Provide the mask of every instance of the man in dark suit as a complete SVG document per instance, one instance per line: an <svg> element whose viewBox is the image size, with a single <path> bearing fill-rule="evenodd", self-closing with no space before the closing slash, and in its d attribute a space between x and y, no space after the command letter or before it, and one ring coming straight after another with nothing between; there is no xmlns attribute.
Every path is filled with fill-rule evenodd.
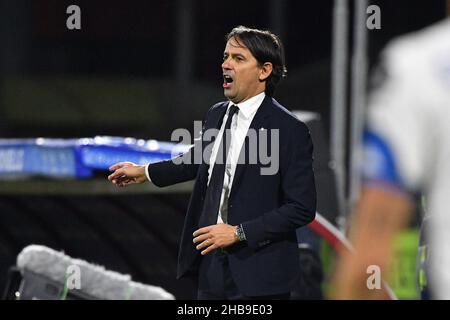
<svg viewBox="0 0 450 320"><path fill-rule="evenodd" d="M212 106L204 118L201 136L188 153L179 158L141 166L126 161L114 165L109 169L114 172L107 178L118 187L149 181L160 187L195 179L195 184L186 215L178 257L178 278L185 276L198 276L198 299L244 299L261 298L288 299L300 269L296 236L296 229L311 222L315 218L316 202L315 180L312 165L312 141L307 127L287 110L272 98L276 85L286 72L283 48L279 38L270 32L239 26L228 33L222 66L224 94L229 100ZM211 130L219 130L217 138L208 144ZM196 152L201 152L201 162L193 161ZM266 157L262 158L263 153L270 156L270 168Z"/></svg>

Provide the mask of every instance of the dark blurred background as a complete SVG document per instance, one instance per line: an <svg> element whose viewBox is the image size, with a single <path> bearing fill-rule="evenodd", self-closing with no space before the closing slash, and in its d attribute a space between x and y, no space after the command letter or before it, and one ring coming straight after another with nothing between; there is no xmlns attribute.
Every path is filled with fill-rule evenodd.
<svg viewBox="0 0 450 320"><path fill-rule="evenodd" d="M127 136L145 139L170 140L171 131L180 127L193 130L193 120L201 120L206 110L216 102L223 100L221 66L225 34L238 25L267 29L279 34L285 46L288 74L275 93L275 98L291 110L304 110L318 112L323 119L325 137L329 137L332 27L333 1L263 0L229 1L183 0L130 0L126 1L88 0L1 0L0 8L0 138L44 137L89 137L97 135ZM66 183L53 188L61 190L50 195L44 187L29 187L28 192L3 188L0 197L0 289L5 285L7 268L14 263L17 253L27 244L40 243L120 272L131 274L135 280L163 286L179 298L191 298L195 291L190 284L175 281L175 267L178 238L188 197L188 192L170 194L118 195L112 191L89 193L93 186L87 185L74 195L64 194ZM381 8L381 30L369 30L369 67L375 66L380 49L393 37L419 29L445 17L445 0L380 0L369 2ZM81 9L81 30L67 30L66 25L66 7L76 3Z"/></svg>
<svg viewBox="0 0 450 320"><path fill-rule="evenodd" d="M104 134L168 140L173 129L180 127L191 129L193 120L199 120L211 105L223 99L221 84L221 59L224 46L224 37L234 26L241 25L272 30L280 35L285 45L289 77L282 82L275 97L289 108L319 112L329 128L331 39L333 1L257 0L238 1L176 0L155 1L131 0L124 2L105 1L23 0L10 1L2 0L0 10L0 135L4 137L74 137ZM371 63L385 43L394 36L418 29L445 16L444 1L388 0L370 2L381 7L382 29L369 31ZM81 9L82 30L67 30L66 25L66 8L71 4L77 4Z"/></svg>

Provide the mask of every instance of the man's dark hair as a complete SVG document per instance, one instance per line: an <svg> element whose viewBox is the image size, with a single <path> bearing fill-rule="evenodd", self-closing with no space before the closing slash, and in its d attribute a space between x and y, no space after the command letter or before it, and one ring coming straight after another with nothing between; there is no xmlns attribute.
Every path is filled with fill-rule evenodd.
<svg viewBox="0 0 450 320"><path fill-rule="evenodd" d="M273 67L272 73L270 75L266 80L266 86L265 93L269 96L273 96L276 86L281 79L286 76L287 71L285 63L284 49L279 37L269 31L265 31L257 29L254 29L243 26L239 26L234 28L231 32L226 35L226 42L233 38L248 48L257 61L260 67L267 62L272 63Z"/></svg>

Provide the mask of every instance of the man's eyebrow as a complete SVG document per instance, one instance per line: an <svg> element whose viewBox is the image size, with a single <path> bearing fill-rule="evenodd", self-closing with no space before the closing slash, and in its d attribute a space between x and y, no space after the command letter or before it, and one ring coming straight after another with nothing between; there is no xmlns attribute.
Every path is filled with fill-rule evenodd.
<svg viewBox="0 0 450 320"><path fill-rule="evenodd" d="M227 52L222 53L224 54L222 55L227 56L231 55L233 57L239 56L245 58L245 57L246 56L241 53L231 53L231 54Z"/></svg>

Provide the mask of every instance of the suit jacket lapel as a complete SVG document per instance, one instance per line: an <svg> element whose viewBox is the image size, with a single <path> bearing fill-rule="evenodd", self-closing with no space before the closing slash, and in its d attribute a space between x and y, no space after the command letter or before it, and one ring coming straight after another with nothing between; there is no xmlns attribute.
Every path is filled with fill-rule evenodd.
<svg viewBox="0 0 450 320"><path fill-rule="evenodd" d="M227 109L228 103L229 102L224 102L222 105L217 108L218 109L215 113L211 115L212 117L210 120L210 124L209 124L207 129L216 128L216 129L220 129L221 125Z"/></svg>
<svg viewBox="0 0 450 320"><path fill-rule="evenodd" d="M266 129L270 128L270 118L272 103L272 97L266 96L261 105L258 109L250 125L249 130L255 130L258 137L258 133L261 128L265 128ZM244 170L248 164L244 163L237 164L234 176L230 196L230 200L232 200L234 194L238 188L241 181L241 177ZM240 153L245 152L248 154L248 150L245 150L246 141L248 140L248 136L247 136L241 149ZM243 157L246 158L248 161L248 157ZM259 139L257 136L257 142ZM244 155L241 154L240 157Z"/></svg>

